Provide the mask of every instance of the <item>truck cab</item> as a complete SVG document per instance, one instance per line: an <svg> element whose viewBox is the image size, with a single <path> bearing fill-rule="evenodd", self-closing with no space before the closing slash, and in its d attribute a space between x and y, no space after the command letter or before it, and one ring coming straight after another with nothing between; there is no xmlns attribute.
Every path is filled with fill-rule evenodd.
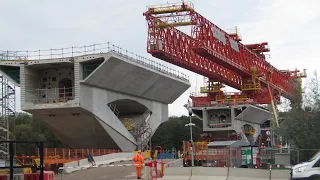
<svg viewBox="0 0 320 180"><path fill-rule="evenodd" d="M298 164L292 167L291 172L291 176L290 180L310 179L313 180L320 180L320 150L317 154L312 157L309 161Z"/></svg>

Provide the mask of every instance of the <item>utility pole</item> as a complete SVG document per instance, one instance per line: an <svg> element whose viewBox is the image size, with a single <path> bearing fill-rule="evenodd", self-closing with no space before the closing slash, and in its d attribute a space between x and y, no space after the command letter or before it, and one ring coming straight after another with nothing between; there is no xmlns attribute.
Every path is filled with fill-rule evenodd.
<svg viewBox="0 0 320 180"><path fill-rule="evenodd" d="M196 126L194 125L196 124L192 123L192 110L189 106L188 109L188 110L190 121L187 125L186 123L185 126L189 126L190 128L190 132L191 140L190 138L191 144L191 158L192 158L191 162L192 168L194 165L194 147L192 135L192 126Z"/></svg>

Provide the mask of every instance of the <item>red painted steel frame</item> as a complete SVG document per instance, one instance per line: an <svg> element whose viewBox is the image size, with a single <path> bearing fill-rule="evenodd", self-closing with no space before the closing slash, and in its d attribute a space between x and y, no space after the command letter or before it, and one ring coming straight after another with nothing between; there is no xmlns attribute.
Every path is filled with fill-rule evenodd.
<svg viewBox="0 0 320 180"><path fill-rule="evenodd" d="M148 45L148 52L153 56L168 62L184 68L191 71L202 75L208 77L212 81L222 82L227 85L237 89L241 89L243 78L237 74L233 71L226 68L225 67L205 58L200 56L193 52L192 45L195 44L195 40L190 36L172 27L160 28L155 26L164 22L152 16L146 16L148 23L149 28ZM265 104L271 102L265 87L261 91L253 92L248 94L248 97L252 99L257 103ZM208 96L198 99L198 101L204 101L206 102L215 101L215 97Z"/></svg>
<svg viewBox="0 0 320 180"><path fill-rule="evenodd" d="M200 55L216 62L231 70L244 77L250 77L252 73L251 74L250 67L256 67L258 71L264 75L260 79L263 85L266 87L268 82L272 82L269 84L274 88L281 92L285 97L289 97L293 96L296 92L293 84L290 80L290 77L285 75L278 70L269 63L252 51L239 42L236 42L240 52L236 52L231 46L230 42L231 36L227 33L205 18L198 13L192 10L191 16L193 23L192 34L193 38L197 40L195 46L193 46L193 50ZM226 40L225 44L214 37L212 27L219 31L223 35Z"/></svg>

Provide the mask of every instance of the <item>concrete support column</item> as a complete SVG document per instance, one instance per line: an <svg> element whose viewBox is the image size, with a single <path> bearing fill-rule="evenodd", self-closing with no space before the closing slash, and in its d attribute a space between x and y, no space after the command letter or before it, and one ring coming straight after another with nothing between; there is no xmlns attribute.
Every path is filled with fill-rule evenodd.
<svg viewBox="0 0 320 180"><path fill-rule="evenodd" d="M208 123L209 115L207 110L202 110L203 112L203 128L204 130L208 130L209 128Z"/></svg>

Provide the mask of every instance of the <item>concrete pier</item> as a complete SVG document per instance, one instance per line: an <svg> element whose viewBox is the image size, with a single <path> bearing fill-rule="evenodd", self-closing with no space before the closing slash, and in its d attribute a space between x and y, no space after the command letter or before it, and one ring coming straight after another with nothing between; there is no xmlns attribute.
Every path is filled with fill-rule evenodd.
<svg viewBox="0 0 320 180"><path fill-rule="evenodd" d="M21 87L21 105L23 110L32 114L44 122L53 133L66 145L71 148L101 148L120 149L124 151L130 151L135 149L142 139L134 130L145 124L151 130L149 133L150 139L160 124L168 120L168 104L172 103L191 86L185 77L172 73L164 68L122 54L114 51L110 52L62 58L31 60L9 60L0 62L0 73L9 78ZM133 130L128 129L124 124L130 118Z"/></svg>
<svg viewBox="0 0 320 180"><path fill-rule="evenodd" d="M196 107L192 107L193 112L199 119L203 120L203 129L210 137L214 137L216 140L220 140L224 141L229 139L235 135L240 135L242 140L248 141L252 146L255 142L264 129L260 126L267 121L270 121L272 115L268 109L259 106L248 104L244 105L232 106L228 106Z"/></svg>

